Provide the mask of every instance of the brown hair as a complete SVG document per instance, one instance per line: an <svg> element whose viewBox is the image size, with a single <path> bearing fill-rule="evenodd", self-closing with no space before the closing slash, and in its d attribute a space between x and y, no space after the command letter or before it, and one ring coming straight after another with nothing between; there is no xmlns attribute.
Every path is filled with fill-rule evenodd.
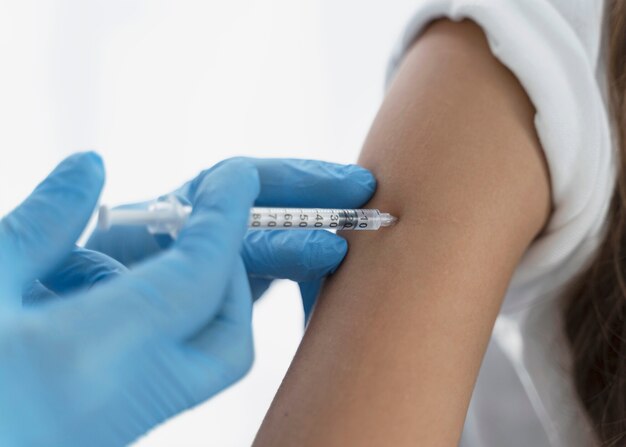
<svg viewBox="0 0 626 447"><path fill-rule="evenodd" d="M570 344L573 360L573 376L576 390L593 426L600 446L626 446L626 122L626 0L608 0L605 21L609 25L608 33L607 74L611 107L619 146L618 174L615 192L612 199L606 236L590 266L577 278L568 294L564 312L565 331Z"/></svg>

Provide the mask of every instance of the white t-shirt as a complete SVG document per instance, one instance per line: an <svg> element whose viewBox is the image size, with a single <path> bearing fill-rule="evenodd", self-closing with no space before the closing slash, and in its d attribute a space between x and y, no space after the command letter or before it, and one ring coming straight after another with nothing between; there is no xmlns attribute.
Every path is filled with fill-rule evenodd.
<svg viewBox="0 0 626 447"><path fill-rule="evenodd" d="M608 209L615 182L615 156L605 92L603 1L595 0L420 0L418 10L411 21L390 64L388 80L392 78L405 52L429 22L444 17L454 20L471 19L482 27L494 55L517 76L536 108L535 125L549 166L554 209L546 229L527 251L517 268L509 288L473 395L461 445L467 447L535 446L567 447L588 446L592 444L591 430L572 386L569 352L563 333L560 303L563 287L591 258L603 236Z"/></svg>

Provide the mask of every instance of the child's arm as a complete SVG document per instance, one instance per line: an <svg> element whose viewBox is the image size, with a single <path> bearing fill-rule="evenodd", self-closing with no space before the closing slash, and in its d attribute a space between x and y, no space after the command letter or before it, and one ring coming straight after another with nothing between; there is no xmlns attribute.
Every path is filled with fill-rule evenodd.
<svg viewBox="0 0 626 447"><path fill-rule="evenodd" d="M255 446L454 446L458 443L472 389L500 304L512 274L523 252L542 228L550 212L549 177L533 123L534 109L516 78L492 56L480 28L470 22L456 23L441 21L430 26L407 55L376 118L359 162L376 173L380 187L368 207L378 208L400 217L398 225L376 232L350 233L350 254L336 275L327 283L298 352L258 434Z"/></svg>

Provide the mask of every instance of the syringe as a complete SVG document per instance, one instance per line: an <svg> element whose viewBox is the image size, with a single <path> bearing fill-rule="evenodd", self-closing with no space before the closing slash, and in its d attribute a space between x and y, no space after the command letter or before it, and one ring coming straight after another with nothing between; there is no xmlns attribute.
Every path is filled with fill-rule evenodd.
<svg viewBox="0 0 626 447"><path fill-rule="evenodd" d="M289 230L323 229L340 230L375 230L394 225L398 219L388 213L383 213L376 209L337 209L315 208L267 208L255 207L250 210L248 226L250 229ZM143 209L137 208L124 208L112 209L106 206L100 206L98 221L98 228L107 229L116 225L133 225L146 226L149 232L153 234L169 234L175 237L186 221L192 210L191 206L182 204L175 196L171 195L164 199L155 201Z"/></svg>

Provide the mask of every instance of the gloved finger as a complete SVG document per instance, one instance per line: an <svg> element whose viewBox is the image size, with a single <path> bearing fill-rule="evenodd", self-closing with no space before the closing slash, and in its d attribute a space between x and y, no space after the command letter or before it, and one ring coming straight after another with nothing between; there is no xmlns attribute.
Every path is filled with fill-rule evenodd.
<svg viewBox="0 0 626 447"><path fill-rule="evenodd" d="M292 159L262 159L241 157L240 160L244 160L254 164L258 170L260 176L261 188L259 196L255 202L255 206L310 207L346 208L355 208L363 205L374 193L376 186L376 181L372 174L366 169L356 165L344 165L314 160ZM188 197L192 184L188 183L176 191L177 196Z"/></svg>
<svg viewBox="0 0 626 447"><path fill-rule="evenodd" d="M207 398L233 383L244 375L250 368L253 362L254 352L252 337L252 301L243 262L239 259L236 263L226 293L226 297L216 317L202 330L188 342L190 348L189 357L194 368L199 394Z"/></svg>
<svg viewBox="0 0 626 447"><path fill-rule="evenodd" d="M98 284L118 276L128 271L126 267L112 258L102 253L78 247L76 247L61 263L57 268L43 279L41 281L46 288L58 294L65 294L79 290L87 290Z"/></svg>
<svg viewBox="0 0 626 447"><path fill-rule="evenodd" d="M40 304L58 298L58 295L48 289L39 281L35 280L30 283L23 289L22 296L22 304L25 306L31 306Z"/></svg>
<svg viewBox="0 0 626 447"><path fill-rule="evenodd" d="M137 226L114 226L106 230L96 229L87 242L86 248L106 254L128 267L144 260L158 253L163 249L167 248L172 243L172 238L168 235L154 235L148 232L147 227ZM144 209L148 206L147 202L133 204L120 206L115 208L127 209L138 208Z"/></svg>
<svg viewBox="0 0 626 447"><path fill-rule="evenodd" d="M59 164L56 168L31 194L26 200L11 213L0 221L0 283L20 290L26 283L44 275L71 250L87 223L97 202L104 180L104 169L100 157L91 151L72 155Z"/></svg>
<svg viewBox="0 0 626 447"><path fill-rule="evenodd" d="M253 277L249 277L249 284L251 291L253 301L258 300L269 288L272 283L272 279L257 278Z"/></svg>
<svg viewBox="0 0 626 447"><path fill-rule="evenodd" d="M33 281L25 288L22 294L22 303L27 306L37 305L51 300L60 298L60 294L65 294L82 289L89 289L97 284L117 276L127 271L125 267L113 259L101 253L77 247L61 262L58 268L41 281Z"/></svg>
<svg viewBox="0 0 626 447"><path fill-rule="evenodd" d="M314 160L292 159L251 159L259 171L261 182L261 192L256 202L256 206L309 207L348 208L357 208L367 202L374 192L376 187L376 182L373 175L366 169L356 165L344 165Z"/></svg>
<svg viewBox="0 0 626 447"><path fill-rule="evenodd" d="M325 277L335 271L347 253L348 246L346 240L335 234L321 230L300 230L296 231L282 230L248 232L244 240L242 255L248 274L254 277L269 279L288 279L299 282L308 281Z"/></svg>
<svg viewBox="0 0 626 447"><path fill-rule="evenodd" d="M194 210L171 249L139 265L128 273L91 290L89 300L61 300L59 307L51 310L63 314L55 318L79 318L83 323L89 325L90 333L101 336L102 331L109 332L113 324L117 331L127 330L136 336L143 332L147 337L158 333L163 336L188 336L212 318L219 308L235 262L239 255L249 216L249 210L258 194L259 186L257 171L252 164L241 161L233 161L200 176L195 182L192 200Z"/></svg>

